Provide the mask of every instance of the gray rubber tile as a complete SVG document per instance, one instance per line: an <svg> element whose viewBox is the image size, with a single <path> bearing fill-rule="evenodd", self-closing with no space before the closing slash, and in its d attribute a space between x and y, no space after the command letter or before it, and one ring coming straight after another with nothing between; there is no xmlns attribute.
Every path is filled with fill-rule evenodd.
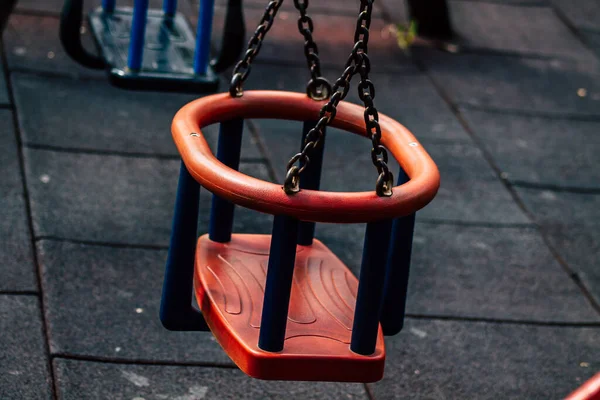
<svg viewBox="0 0 600 400"><path fill-rule="evenodd" d="M414 251L409 290L408 311L415 314L522 320L546 322L578 322L599 321L600 317L590 305L580 290L554 258L536 230L529 228L491 228L448 226L424 223L417 223L414 241Z"/></svg>
<svg viewBox="0 0 600 400"><path fill-rule="evenodd" d="M562 60L546 60L486 55L464 54L450 54L432 50L421 50L417 52L420 59L424 61L438 83L443 86L444 91L458 104L477 108L489 108L522 112L537 112L561 115L567 114L588 115L598 115L600 108L600 71L592 62L578 63ZM587 96L581 98L578 92L581 88L586 89Z"/></svg>
<svg viewBox="0 0 600 400"><path fill-rule="evenodd" d="M54 17L26 15L21 15L14 13L10 19L3 35L7 62L11 70L22 69L42 72L57 73L77 78L82 77L105 79L106 75L104 71L93 70L79 65L65 53L59 39L59 19ZM95 53L95 44L87 29L82 36L82 43L91 53ZM48 5L48 2L35 2L41 6ZM17 7L20 7L22 2L20 0Z"/></svg>
<svg viewBox="0 0 600 400"><path fill-rule="evenodd" d="M50 345L52 353L99 357L111 359L232 364L210 333L200 332L171 332L162 327L159 318L159 311L165 262L167 255L167 250L148 250L79 245L63 242L43 241L38 244L39 257L43 272L46 312L50 333Z"/></svg>
<svg viewBox="0 0 600 400"><path fill-rule="evenodd" d="M582 33L583 36L586 41L591 47L595 52L598 58L599 57L600 59L600 32L595 32L587 31Z"/></svg>
<svg viewBox="0 0 600 400"><path fill-rule="evenodd" d="M570 21L574 25L579 28L595 29L600 31L600 5L597 1L591 0L550 0Z"/></svg>
<svg viewBox="0 0 600 400"><path fill-rule="evenodd" d="M51 383L47 367L47 361L45 353L41 316L38 306L38 299L33 296L18 296L0 295L0 330L2 334L0 338L0 352L1 356L0 369L0 398L13 400L52 399Z"/></svg>
<svg viewBox="0 0 600 400"><path fill-rule="evenodd" d="M26 150L26 158L30 196L36 237L45 236L104 242L167 246L171 229L171 223L180 163L176 160L161 160L144 158L77 154L39 150ZM240 208L236 214L235 231L263 233L271 231L270 216ZM241 171L253 176L269 180L264 165L242 163ZM201 191L201 226L206 230L211 197L207 191Z"/></svg>
<svg viewBox="0 0 600 400"><path fill-rule="evenodd" d="M600 271L598 267L600 263L600 194L583 194L560 192L521 188L517 187L517 191L527 207L548 234L549 239L558 252L589 290L599 304L600 302Z"/></svg>
<svg viewBox="0 0 600 400"><path fill-rule="evenodd" d="M321 65L332 66L340 70L336 75L341 75L345 63L354 45L354 31L356 27L356 17L352 16L328 15L315 13L310 15L313 20L314 26L313 38L318 46ZM297 27L297 11L290 11L276 15L276 20L267 34L260 51L256 58L258 62L267 62L291 63L301 66L306 66L306 60L304 54L304 40ZM406 64L411 64L411 61L398 46L395 36L391 35L388 29L388 25L383 19L374 18L370 27L369 55L373 69L385 70L396 70L405 68ZM250 38L257 26L264 11L260 9L246 8L245 15L246 37ZM213 32L222 32L225 8L219 6L215 11L215 18L213 22ZM221 38L219 34L214 34L212 41L215 48L220 49L221 43Z"/></svg>
<svg viewBox="0 0 600 400"><path fill-rule="evenodd" d="M466 322L414 320L409 320L402 334L386 341L387 362L384 380L370 386L375 398L379 400L398 399L537 399L563 398L598 371L597 355L600 351L599 328L576 328Z"/></svg>
<svg viewBox="0 0 600 400"><path fill-rule="evenodd" d="M466 109L464 113L470 125L494 159L509 181L568 187L588 188L600 188L600 138L598 134L600 122L547 118L541 118L476 111Z"/></svg>
<svg viewBox="0 0 600 400"><path fill-rule="evenodd" d="M2 65L0 65L0 105L6 105L10 104L10 101L8 92L8 88L5 80L4 69Z"/></svg>
<svg viewBox="0 0 600 400"><path fill-rule="evenodd" d="M463 46L471 49L485 49L532 55L564 57L585 60L590 58L590 52L557 16L551 8L535 6L529 7L518 5L476 2L457 1L450 4L452 22L458 37Z"/></svg>
<svg viewBox="0 0 600 400"><path fill-rule="evenodd" d="M451 221L463 222L526 224L530 222L501 183L485 160L480 150L474 146L459 144L438 145L425 143L423 144L439 168L441 179L440 188L434 200L420 213L422 218Z"/></svg>
<svg viewBox="0 0 600 400"><path fill-rule="evenodd" d="M35 267L27 218L25 204L21 189L8 189L0 187L0 238L0 276L0 291L18 292L23 291L37 291L35 273Z"/></svg>
<svg viewBox="0 0 600 400"><path fill-rule="evenodd" d="M154 92L141 92L122 90L111 86L106 82L81 82L64 78L39 77L27 74L15 74L13 78L16 101L23 139L26 145L38 145L56 147L67 149L81 149L113 152L171 156L177 157L178 153L171 134L171 125L173 118L180 108L198 97L194 95L189 95ZM260 154L247 129L243 144L242 158L259 158ZM214 125L202 130L215 152L218 135L218 125Z"/></svg>
<svg viewBox="0 0 600 400"><path fill-rule="evenodd" d="M0 188L5 189L9 189L22 188L21 177L18 155L18 150L13 123L13 116L11 110L0 110Z"/></svg>
<svg viewBox="0 0 600 400"><path fill-rule="evenodd" d="M18 157L18 149L12 124L12 113L8 110L0 110L0 239L0 274L2 278L0 282L0 291L30 291L37 290L35 278L35 271L25 203L23 193L22 179Z"/></svg>
<svg viewBox="0 0 600 400"><path fill-rule="evenodd" d="M240 370L191 367L121 365L85 362L70 360L58 359L54 362L57 373L59 397L63 399L101 399L108 398L119 400L143 398L147 400L172 399L190 400L245 399L368 399L363 384L354 384L273 381L263 381L246 377Z"/></svg>
<svg viewBox="0 0 600 400"><path fill-rule="evenodd" d="M417 217L413 247L407 304L407 312L418 315L551 322L598 322L600 318L588 302L583 294L553 257L540 236L533 228L495 228L458 226L427 223ZM342 225L318 224L316 237L323 242L348 265L357 277L360 270L365 228L364 224Z"/></svg>

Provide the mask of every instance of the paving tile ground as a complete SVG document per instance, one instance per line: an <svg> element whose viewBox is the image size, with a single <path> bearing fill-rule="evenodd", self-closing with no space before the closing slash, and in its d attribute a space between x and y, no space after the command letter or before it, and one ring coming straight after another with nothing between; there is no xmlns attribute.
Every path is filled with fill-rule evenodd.
<svg viewBox="0 0 600 400"><path fill-rule="evenodd" d="M291 398L306 399L358 399L368 399L365 389L359 384L263 381L248 379L240 370L196 367L122 365L93 363L58 359L54 362L61 385L58 390L61 399L67 400L84 398L95 399L122 399L143 398L148 400L171 399L205 399L209 400L232 399L287 399Z"/></svg>
<svg viewBox="0 0 600 400"><path fill-rule="evenodd" d="M105 75L104 71L92 70L79 65L66 54L56 33L59 28L59 18L55 16L13 14L9 20L3 36L5 52L9 67L13 70L30 70L38 72L66 75L78 78L93 78L102 79ZM87 49L94 51L93 40L87 30L82 36L82 42Z"/></svg>
<svg viewBox="0 0 600 400"><path fill-rule="evenodd" d="M152 246L168 246L180 162L176 160L167 160L139 157L129 157L60 152L28 149L26 153L30 195L36 237L55 237L77 240ZM235 223L238 230L244 232L255 231L260 225L262 233L270 232L270 218L265 214L258 214L246 209L239 209ZM261 164L244 164L239 169L248 174L265 180L269 179L265 166ZM211 196L204 190L201 194L201 217L207 222Z"/></svg>
<svg viewBox="0 0 600 400"><path fill-rule="evenodd" d="M37 289L35 278L35 266L33 260L33 252L30 245L31 239L26 211L26 202L24 196L19 164L18 151L12 119L12 113L8 110L0 110L0 177L0 205L3 210L3 217L0 221L0 267L0 292L6 291L11 292L33 291Z"/></svg>
<svg viewBox="0 0 600 400"><path fill-rule="evenodd" d="M599 121L573 120L558 118L544 118L477 111L466 109L463 113L470 124L507 179L512 182L517 183L564 187L574 187L584 189L600 189L600 174L598 156L600 149L600 137L598 133L600 126Z"/></svg>
<svg viewBox="0 0 600 400"><path fill-rule="evenodd" d="M537 113L557 115L596 116L600 115L600 73L597 63L583 63L568 60L524 58L498 55L476 54L450 54L435 50L423 49L415 52L431 73L446 94L458 105L479 109L491 109L517 113ZM587 96L581 97L578 93L579 89L585 89Z"/></svg>
<svg viewBox="0 0 600 400"><path fill-rule="evenodd" d="M409 320L404 332L386 342L388 355L385 378L381 382L370 386L375 398L384 400L401 398L412 399L466 398L489 399L503 398L536 399L562 398L599 370L594 355L598 353L597 328L545 327L458 321Z"/></svg>
<svg viewBox="0 0 600 400"><path fill-rule="evenodd" d="M12 80L19 114L23 140L26 145L65 149L70 149L143 155L169 156L176 159L178 154L171 135L171 123L173 110L177 110L198 97L193 95L153 92L147 92L141 97L139 93L120 90L111 86L106 81L89 81L84 84L64 77L49 78L28 74L14 74ZM250 132L247 128L243 144L243 159L256 159L261 157ZM218 125L211 125L202 131L215 152L218 136ZM88 105L82 110L74 114L73 110L83 103ZM70 120L65 127L64 120Z"/></svg>
<svg viewBox="0 0 600 400"><path fill-rule="evenodd" d="M128 91L111 87L102 71L89 71L72 62L61 49L57 33L62 0L20 0L1 39L0 83L0 399L288 399L421 399L562 398L599 370L600 340L600 165L598 133L600 117L600 22L596 0L450 0L449 7L460 45L458 55L422 47L400 51L389 25L409 19L405 1L376 1L369 48L377 109L407 126L436 162L441 174L441 187L435 200L417 215L404 331L386 340L387 356L385 379L373 385L324 383L270 382L251 379L238 370L210 333L165 331L158 315L180 161L169 131L172 117L181 106L201 95ZM309 77L293 3L285 1L244 88L303 91ZM263 180L283 182L286 162L300 147L301 122L250 119L245 122L241 171ZM337 191L373 190L376 174L369 157L370 141L330 128L327 134L322 189ZM351 49L358 2L335 0L309 3L325 77L334 83ZM365 225L317 224L317 236L358 275ZM236 208L235 232L270 233L271 216ZM247 33L253 33L265 1L244 1ZM225 0L218 0L212 38L214 50L220 48ZM201 190L199 232L207 231L211 194ZM198 2L180 0L180 8L195 27ZM203 130L211 149L216 150L218 125ZM355 82L346 100L359 104ZM230 74L221 75L222 91ZM160 7L161 0L151 0L151 7ZM88 10L99 2L85 1ZM83 40L93 48L88 32Z"/></svg>
<svg viewBox="0 0 600 400"><path fill-rule="evenodd" d="M0 330L2 334L0 340L0 388L0 399L52 399L52 385L48 368L49 364L45 350L40 311L37 298L33 296L17 295L0 295Z"/></svg>
<svg viewBox="0 0 600 400"><path fill-rule="evenodd" d="M557 192L546 190L523 188L518 188L517 192L538 222L548 233L548 237L550 241L572 270L584 283L596 300L600 300L600 273L598 266L600 259L600 248L598 240L600 236L600 217L599 213L600 199L600 194Z"/></svg>
<svg viewBox="0 0 600 400"><path fill-rule="evenodd" d="M0 65L0 105L7 105L10 103L9 98L7 84L5 78L4 66Z"/></svg>

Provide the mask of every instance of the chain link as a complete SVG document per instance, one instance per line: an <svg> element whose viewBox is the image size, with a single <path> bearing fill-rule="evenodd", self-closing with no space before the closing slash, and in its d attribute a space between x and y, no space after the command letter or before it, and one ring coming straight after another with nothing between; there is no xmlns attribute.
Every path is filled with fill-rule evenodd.
<svg viewBox="0 0 600 400"><path fill-rule="evenodd" d="M284 0L271 0L266 7L263 15L253 35L249 41L247 49L242 59L238 62L234 68L232 78L230 85L229 92L232 97L240 97L244 94L242 87L249 75L251 70L251 65L254 59L259 52L264 38L274 22L276 14Z"/></svg>
<svg viewBox="0 0 600 400"><path fill-rule="evenodd" d="M336 116L337 106L348 94L351 80L354 75L359 74L361 78L358 88L358 94L365 107L364 117L367 136L371 138L372 143L371 156L373 164L376 168L379 175L376 182L376 192L378 196L392 196L393 175L388 166L388 155L386 149L380 144L381 130L378 113L374 105L375 91L373 83L369 80L370 62L367 53L372 10L374 0L361 0L360 9L354 37L355 44L350 55L347 60L344 71L331 88L332 94L327 103L322 107L317 124L306 136L304 149L293 157L288 163L284 189L289 195L299 191L300 174L310 162L309 153L320 145L325 127L331 123ZM312 22L306 26L312 27ZM299 166L293 165L299 161ZM307 0L301 4L307 4Z"/></svg>
<svg viewBox="0 0 600 400"><path fill-rule="evenodd" d="M304 47L304 53L306 57L307 63L311 76L306 88L307 94L310 98L318 101L328 99L331 93L331 84L321 74L319 54L317 45L314 41L312 35L314 29L313 20L307 14L309 0L294 0L294 4L296 8L300 12L300 16L297 22L299 32L301 33L305 40Z"/></svg>

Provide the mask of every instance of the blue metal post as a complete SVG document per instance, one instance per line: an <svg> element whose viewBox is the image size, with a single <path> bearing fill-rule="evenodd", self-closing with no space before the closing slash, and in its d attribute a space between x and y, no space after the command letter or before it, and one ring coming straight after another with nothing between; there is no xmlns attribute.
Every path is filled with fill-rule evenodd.
<svg viewBox="0 0 600 400"><path fill-rule="evenodd" d="M208 69L210 54L211 36L214 7L214 0L200 0L195 53L194 58L194 73L200 75L206 75Z"/></svg>
<svg viewBox="0 0 600 400"><path fill-rule="evenodd" d="M238 170L239 166L244 119L234 119L221 123L218 142L217 158L224 164L233 169ZM234 215L234 204L213 194L210 218L209 233L209 238L213 241L222 243L229 242L231 239Z"/></svg>
<svg viewBox="0 0 600 400"><path fill-rule="evenodd" d="M111 13L114 11L116 3L116 0L102 0L102 7L103 11L107 13Z"/></svg>
<svg viewBox="0 0 600 400"><path fill-rule="evenodd" d="M170 16L174 16L176 12L177 8L177 0L164 0L163 5L163 10L165 15Z"/></svg>
<svg viewBox="0 0 600 400"><path fill-rule="evenodd" d="M296 252L296 244L298 228L298 220L292 217L284 216L275 216L274 220L264 297L258 346L263 350L273 352L281 351L284 346L285 335Z"/></svg>
<svg viewBox="0 0 600 400"><path fill-rule="evenodd" d="M170 330L181 331L208 331L209 329L201 313L194 308L192 304L194 264L197 234L200 186L189 173L182 161L181 166L174 213L171 237L164 279L160 311L160 318L164 327Z"/></svg>
<svg viewBox="0 0 600 400"><path fill-rule="evenodd" d="M319 190L321 175L325 142L325 130L318 149L316 148L310 157L310 163L302 174L300 181L300 189ZM312 244L314 236L316 223L312 222L303 222L300 223L298 238L298 244L307 246ZM311 129L316 125L317 121L305 121L303 125L303 130L301 146L301 151L304 147L305 139Z"/></svg>
<svg viewBox="0 0 600 400"><path fill-rule="evenodd" d="M140 70L142 66L147 15L149 0L135 0L134 3L133 17L132 21L128 57L128 68L135 71Z"/></svg>
<svg viewBox="0 0 600 400"><path fill-rule="evenodd" d="M380 320L384 334L387 335L395 335L403 329L408 284L415 219L416 214L413 214L395 219L392 228L391 248L387 259L385 288ZM398 179L398 186L408 182L409 178L401 168Z"/></svg>
<svg viewBox="0 0 600 400"><path fill-rule="evenodd" d="M383 221L371 222L367 224L364 244L357 299L354 317L350 349L354 352L363 355L371 355L375 351L379 324L379 314L383 297L385 274L385 265L388 253L392 219Z"/></svg>

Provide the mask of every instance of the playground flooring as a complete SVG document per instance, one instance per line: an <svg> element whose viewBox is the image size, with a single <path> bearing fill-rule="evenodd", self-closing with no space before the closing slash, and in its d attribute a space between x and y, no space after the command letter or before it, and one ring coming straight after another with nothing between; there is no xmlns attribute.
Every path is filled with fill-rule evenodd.
<svg viewBox="0 0 600 400"><path fill-rule="evenodd" d="M384 380L374 384L258 381L247 377L230 361L210 333L170 332L161 327L158 312L180 161L170 134L170 123L177 110L197 95L127 91L110 86L104 73L77 66L61 49L57 34L62 0L20 0L2 37L0 75L0 399L181 399L560 399L600 370L600 3L596 0L449 0L452 19L461 41L458 53L420 46L408 52L400 50L388 26L407 19L403 1L377 0L369 48L378 109L409 127L440 168L441 187L435 200L417 215L405 329L398 336L386 338L387 360ZM267 37L245 88L302 91L309 78L292 0L287 0ZM300 147L300 124L271 120L246 121L241 166L243 173L275 182L283 182L286 162ZM376 174L370 162L369 141L330 128L327 139L322 189L340 191L373 190ZM309 3L326 78L335 81L352 46L358 1L316 0ZM318 225L317 236L358 274L364 231L363 225ZM234 231L269 233L271 217L238 208ZM264 1L246 0L246 29L252 33L261 14ZM214 49L219 49L225 0L217 2L213 36ZM201 229L207 228L210 196L201 192ZM194 25L197 3L180 0L180 9ZM216 145L217 127L205 130L212 146ZM226 90L230 74L222 74L220 90ZM348 101L359 102L354 84Z"/></svg>

